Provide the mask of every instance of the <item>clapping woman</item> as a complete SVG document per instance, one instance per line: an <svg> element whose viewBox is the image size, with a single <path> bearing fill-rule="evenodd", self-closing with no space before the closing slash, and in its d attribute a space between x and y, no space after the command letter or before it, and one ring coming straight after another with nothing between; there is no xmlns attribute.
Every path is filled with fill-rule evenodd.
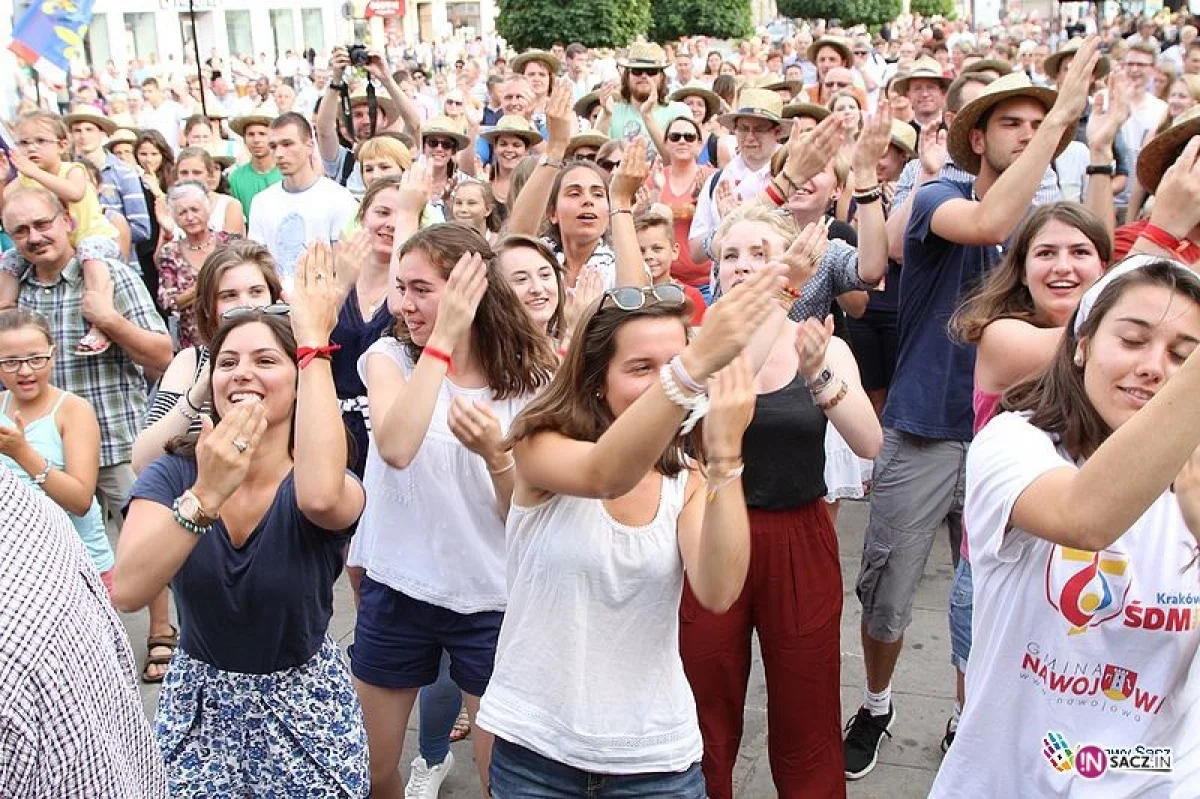
<svg viewBox="0 0 1200 799"><path fill-rule="evenodd" d="M160 698L155 725L173 796L367 796L366 738L357 697L337 646L328 636L333 584L340 572L346 540L354 531L365 500L362 486L347 469L347 443L331 374L329 338L342 300L327 247L316 243L301 260L289 317L248 308L228 314L212 341L211 397L216 425L204 418L201 434L150 465L136 483L118 551L113 596L118 609L139 609L170 582L180 612L182 635Z"/></svg>

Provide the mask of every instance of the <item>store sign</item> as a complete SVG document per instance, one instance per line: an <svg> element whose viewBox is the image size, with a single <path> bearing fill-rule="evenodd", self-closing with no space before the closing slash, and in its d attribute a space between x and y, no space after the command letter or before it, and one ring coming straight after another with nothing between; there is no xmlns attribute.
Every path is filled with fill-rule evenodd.
<svg viewBox="0 0 1200 799"><path fill-rule="evenodd" d="M404 15L405 11L405 4L404 0L369 0L365 7L364 18L370 18L374 17L389 18L400 17Z"/></svg>

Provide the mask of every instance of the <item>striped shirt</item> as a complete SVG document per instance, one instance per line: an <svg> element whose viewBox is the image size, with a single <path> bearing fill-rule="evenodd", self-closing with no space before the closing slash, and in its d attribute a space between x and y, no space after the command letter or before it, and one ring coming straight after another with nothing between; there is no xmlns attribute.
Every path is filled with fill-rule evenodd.
<svg viewBox="0 0 1200 799"><path fill-rule="evenodd" d="M151 233L151 222L141 180L134 170L110 152L100 170L101 182L99 189L99 200L103 209L115 211L123 216L129 224L133 244L149 240Z"/></svg>
<svg viewBox="0 0 1200 799"><path fill-rule="evenodd" d="M65 512L24 484L9 469L0 467L0 583L0 720L0 796L16 799L54 797L123 799L167 797L163 764L135 684L135 660L123 625L108 601L106 590Z"/></svg>
<svg viewBox="0 0 1200 799"><path fill-rule="evenodd" d="M920 160L915 158L907 163L897 182L891 202L891 209L898 209L916 185L920 169ZM1042 205L1059 201L1063 198L1058 183L1058 177L1053 167L1048 165L1033 199L1034 205ZM976 177L957 166L948 157L938 176L940 178L973 185Z"/></svg>
<svg viewBox="0 0 1200 799"><path fill-rule="evenodd" d="M73 257L53 282L38 281L33 266L21 259L19 306L38 312L48 320L54 340L59 344L52 375L53 384L86 399L97 412L101 435L100 466L105 467L130 461L133 444L145 414L146 398L146 380L142 369L116 344L100 355L80 356L74 354L75 345L86 332L89 325L81 313L85 287L80 262ZM126 319L145 330L168 335L165 325L156 311L143 282L129 267L116 261L108 260L114 288L114 308Z"/></svg>

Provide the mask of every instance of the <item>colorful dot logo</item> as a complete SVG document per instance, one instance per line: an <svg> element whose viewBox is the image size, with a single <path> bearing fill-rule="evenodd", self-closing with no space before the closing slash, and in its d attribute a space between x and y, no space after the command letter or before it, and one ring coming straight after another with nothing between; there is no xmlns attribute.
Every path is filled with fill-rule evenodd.
<svg viewBox="0 0 1200 799"><path fill-rule="evenodd" d="M1074 767L1081 777L1088 779L1094 779L1103 775L1108 768L1108 756L1105 750L1098 746L1089 744L1079 747L1074 754Z"/></svg>

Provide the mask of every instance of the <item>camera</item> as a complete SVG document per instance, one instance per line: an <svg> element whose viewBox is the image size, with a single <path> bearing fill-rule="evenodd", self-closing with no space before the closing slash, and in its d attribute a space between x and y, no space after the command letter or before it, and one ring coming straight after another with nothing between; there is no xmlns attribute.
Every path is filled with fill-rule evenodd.
<svg viewBox="0 0 1200 799"><path fill-rule="evenodd" d="M370 59L370 55L366 46L361 44L352 44L347 49L348 58L352 67L357 68L366 68Z"/></svg>

